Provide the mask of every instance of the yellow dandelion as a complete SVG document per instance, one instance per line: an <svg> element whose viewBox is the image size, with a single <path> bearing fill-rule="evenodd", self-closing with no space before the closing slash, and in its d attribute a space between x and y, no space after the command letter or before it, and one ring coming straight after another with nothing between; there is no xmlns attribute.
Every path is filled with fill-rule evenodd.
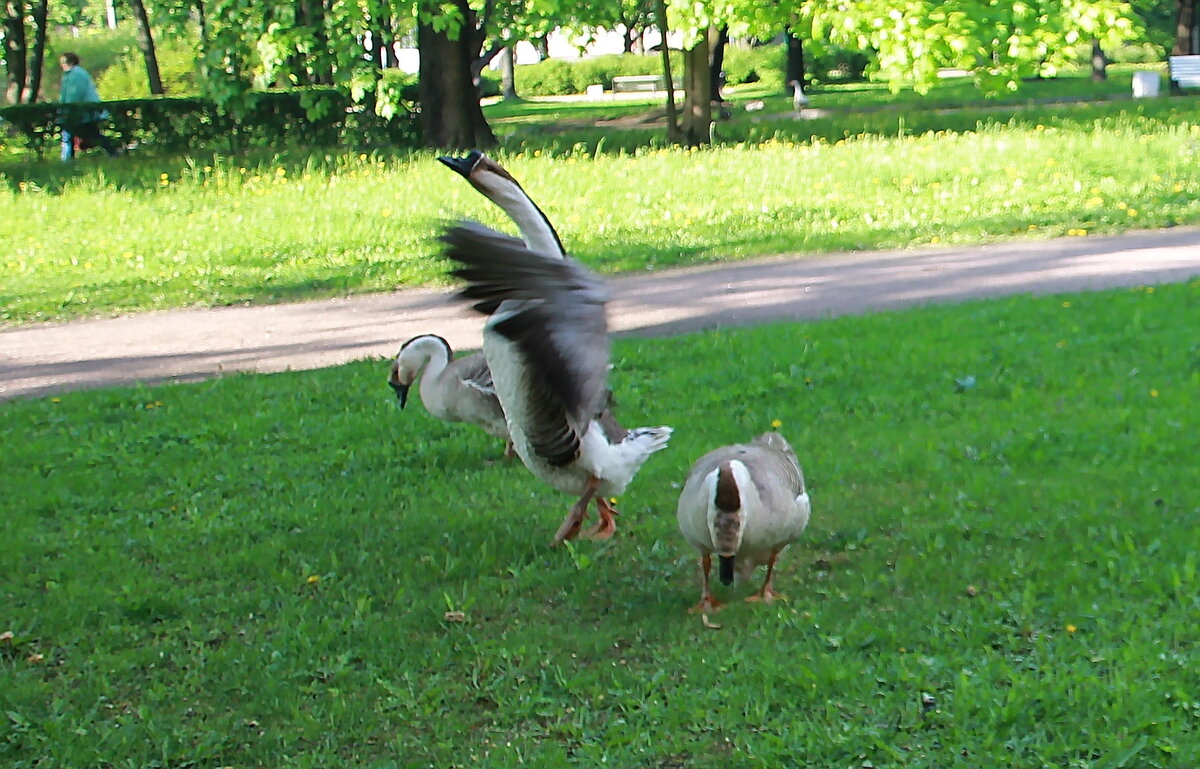
<svg viewBox="0 0 1200 769"><path fill-rule="evenodd" d="M166 181L169 180L169 174L164 172L160 174L160 180Z"/></svg>
<svg viewBox="0 0 1200 769"><path fill-rule="evenodd" d="M1031 232L1036 230L1038 229L1038 225L1034 224L1030 224L1027 229Z"/></svg>
<svg viewBox="0 0 1200 769"><path fill-rule="evenodd" d="M1093 196L1086 201L1085 206L1092 208L1097 207L1103 204L1103 199L1098 196Z"/></svg>
<svg viewBox="0 0 1200 769"><path fill-rule="evenodd" d="M1153 294L1155 290L1153 286L1147 286L1145 290L1146 290L1146 293L1151 294Z"/></svg>
<svg viewBox="0 0 1200 769"><path fill-rule="evenodd" d="M1128 208L1126 211L1127 216L1135 219L1138 215L1137 209L1132 208Z"/></svg>
<svg viewBox="0 0 1200 769"><path fill-rule="evenodd" d="M610 497L609 499L609 503L613 505L617 505L618 501L617 497Z"/></svg>
<svg viewBox="0 0 1200 769"><path fill-rule="evenodd" d="M1183 185L1180 183L1175 183L1172 188L1172 192L1178 193L1183 191Z"/></svg>
<svg viewBox="0 0 1200 769"><path fill-rule="evenodd" d="M1071 307L1071 302L1069 301L1064 301L1063 300L1062 305L1063 308L1067 308Z"/></svg>
<svg viewBox="0 0 1200 769"><path fill-rule="evenodd" d="M57 397L54 397L50 399L52 403L60 403L61 399Z"/></svg>
<svg viewBox="0 0 1200 769"><path fill-rule="evenodd" d="M1158 389L1151 389L1150 392L1150 396L1153 398L1157 398L1159 395L1159 391L1156 390Z"/></svg>
<svg viewBox="0 0 1200 769"><path fill-rule="evenodd" d="M318 583L321 579L319 575L310 575L306 580L306 584L314 584Z"/></svg>
<svg viewBox="0 0 1200 769"><path fill-rule="evenodd" d="M1123 210L1127 208L1127 204L1125 202L1121 201L1116 204L1116 208Z"/></svg>
<svg viewBox="0 0 1200 769"><path fill-rule="evenodd" d="M1069 634L1073 634L1077 631L1077 627L1072 624L1068 624L1064 627Z"/></svg>
<svg viewBox="0 0 1200 769"><path fill-rule="evenodd" d="M276 175L281 177L286 176L287 172L286 168L281 167L276 169Z"/></svg>
<svg viewBox="0 0 1200 769"><path fill-rule="evenodd" d="M780 419L773 419L771 422L771 427L776 429L781 428L783 423Z"/></svg>

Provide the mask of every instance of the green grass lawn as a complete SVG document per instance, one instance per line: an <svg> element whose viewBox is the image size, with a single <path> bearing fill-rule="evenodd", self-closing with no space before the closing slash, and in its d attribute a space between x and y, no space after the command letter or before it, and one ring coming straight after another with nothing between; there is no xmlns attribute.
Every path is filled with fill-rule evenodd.
<svg viewBox="0 0 1200 769"><path fill-rule="evenodd" d="M552 551L547 544L570 502L516 466L495 463L502 446L476 430L434 422L416 405L401 414L385 384L386 361L372 360L320 371L88 392L0 404L3 595L0 658L0 763L12 767L644 766L1191 767L1200 764L1196 617L1200 606L1194 526L1200 507L1194 456L1200 356L1194 333L1200 281L1188 284L1042 298L1022 298L616 344L613 381L625 423L675 426L671 447L650 459L623 499L617 539ZM810 531L783 558L777 586L791 600L770 607L741 604L749 586L736 589L715 633L685 611L698 597L698 569L673 520L676 495L690 463L705 450L768 430L775 419L796 448L809 478L814 510Z"/></svg>
<svg viewBox="0 0 1200 769"><path fill-rule="evenodd" d="M1185 98L1142 103L1031 110L1000 119L995 112L875 111L853 118L822 118L828 138L793 135L821 121L766 121L746 127L755 135L705 150L587 147L559 134L545 140L567 145L497 153L555 222L573 253L601 272L654 269L783 253L808 253L1095 233L1200 222L1200 100ZM0 243L0 323L15 324L163 308L288 300L439 283L447 270L434 253L433 232L445 220L468 216L510 228L496 209L426 153L390 156L348 154L285 154L259 158L143 158L0 166ZM862 131L843 140L848 125Z"/></svg>

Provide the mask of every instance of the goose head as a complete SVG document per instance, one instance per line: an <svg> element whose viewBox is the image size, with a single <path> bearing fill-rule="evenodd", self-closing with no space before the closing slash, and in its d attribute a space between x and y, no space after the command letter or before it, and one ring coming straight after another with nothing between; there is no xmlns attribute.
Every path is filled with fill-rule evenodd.
<svg viewBox="0 0 1200 769"><path fill-rule="evenodd" d="M502 209L517 225L526 244L532 251L564 257L566 252L557 233L547 217L511 174L498 163L478 150L473 150L463 157L441 156L438 160L462 176L479 192Z"/></svg>
<svg viewBox="0 0 1200 769"><path fill-rule="evenodd" d="M402 410L406 405L409 391L412 384L418 377L422 369L429 361L437 348L444 348L447 360L453 357L448 341L439 336L428 333L408 340L403 343L390 369L388 383L395 393Z"/></svg>

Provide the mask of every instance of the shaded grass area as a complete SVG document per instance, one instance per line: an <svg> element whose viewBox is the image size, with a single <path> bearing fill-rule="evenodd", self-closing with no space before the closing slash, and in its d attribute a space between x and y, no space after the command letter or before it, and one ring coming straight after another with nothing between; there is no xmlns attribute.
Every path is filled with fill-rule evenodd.
<svg viewBox="0 0 1200 769"><path fill-rule="evenodd" d="M548 213L573 253L602 272L654 269L788 252L807 253L951 243L979 243L1017 236L1103 233L1200 222L1200 101L1183 99L1132 105L1090 105L1057 111L1024 113L1002 125L964 112L864 114L856 123L865 133L834 141L790 138L770 120L754 125L755 139L699 151L639 147L628 152L572 146L496 153ZM0 238L6 245L0 276L0 321L12 324L161 308L286 300L441 283L446 273L434 250L433 234L446 221L468 216L510 230L501 213L426 153L394 155L286 153L264 157L156 158L2 167ZM962 129L927 129L941 119Z"/></svg>
<svg viewBox="0 0 1200 769"><path fill-rule="evenodd" d="M616 344L613 382L625 423L674 425L672 446L650 459L623 499L617 539L552 552L546 545L570 501L498 459L500 443L467 428L436 423L416 407L399 414L385 382L386 361L366 361L323 371L226 378L199 384L115 389L1 404L5 596L0 662L0 757L7 766L564 766L718 766L798 762L816 766L1192 766L1200 760L1196 665L1197 557L1189 531L1200 508L1193 457L1200 351L1191 332L1200 284L989 302ZM798 450L815 500L812 526L784 557L777 585L791 600L771 607L740 604L751 585L737 588L715 634L684 612L698 597L698 570L674 523L674 503L687 467L702 451L767 430L775 419Z"/></svg>

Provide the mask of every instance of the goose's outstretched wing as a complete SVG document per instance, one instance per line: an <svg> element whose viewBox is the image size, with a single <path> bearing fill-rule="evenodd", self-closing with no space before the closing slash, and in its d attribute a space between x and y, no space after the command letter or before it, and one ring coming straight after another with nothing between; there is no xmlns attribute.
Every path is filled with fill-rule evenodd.
<svg viewBox="0 0 1200 769"><path fill-rule="evenodd" d="M581 435L605 404L610 345L605 314L607 292L602 281L576 261L531 251L522 241L472 222L450 227L442 237L448 257L459 264L453 274L469 282L459 295L474 302L475 310L493 316L488 328L510 340L520 352L530 388L543 389L553 402L537 421L553 420L555 410L565 417L573 431ZM529 434L562 432L562 422L533 426Z"/></svg>

